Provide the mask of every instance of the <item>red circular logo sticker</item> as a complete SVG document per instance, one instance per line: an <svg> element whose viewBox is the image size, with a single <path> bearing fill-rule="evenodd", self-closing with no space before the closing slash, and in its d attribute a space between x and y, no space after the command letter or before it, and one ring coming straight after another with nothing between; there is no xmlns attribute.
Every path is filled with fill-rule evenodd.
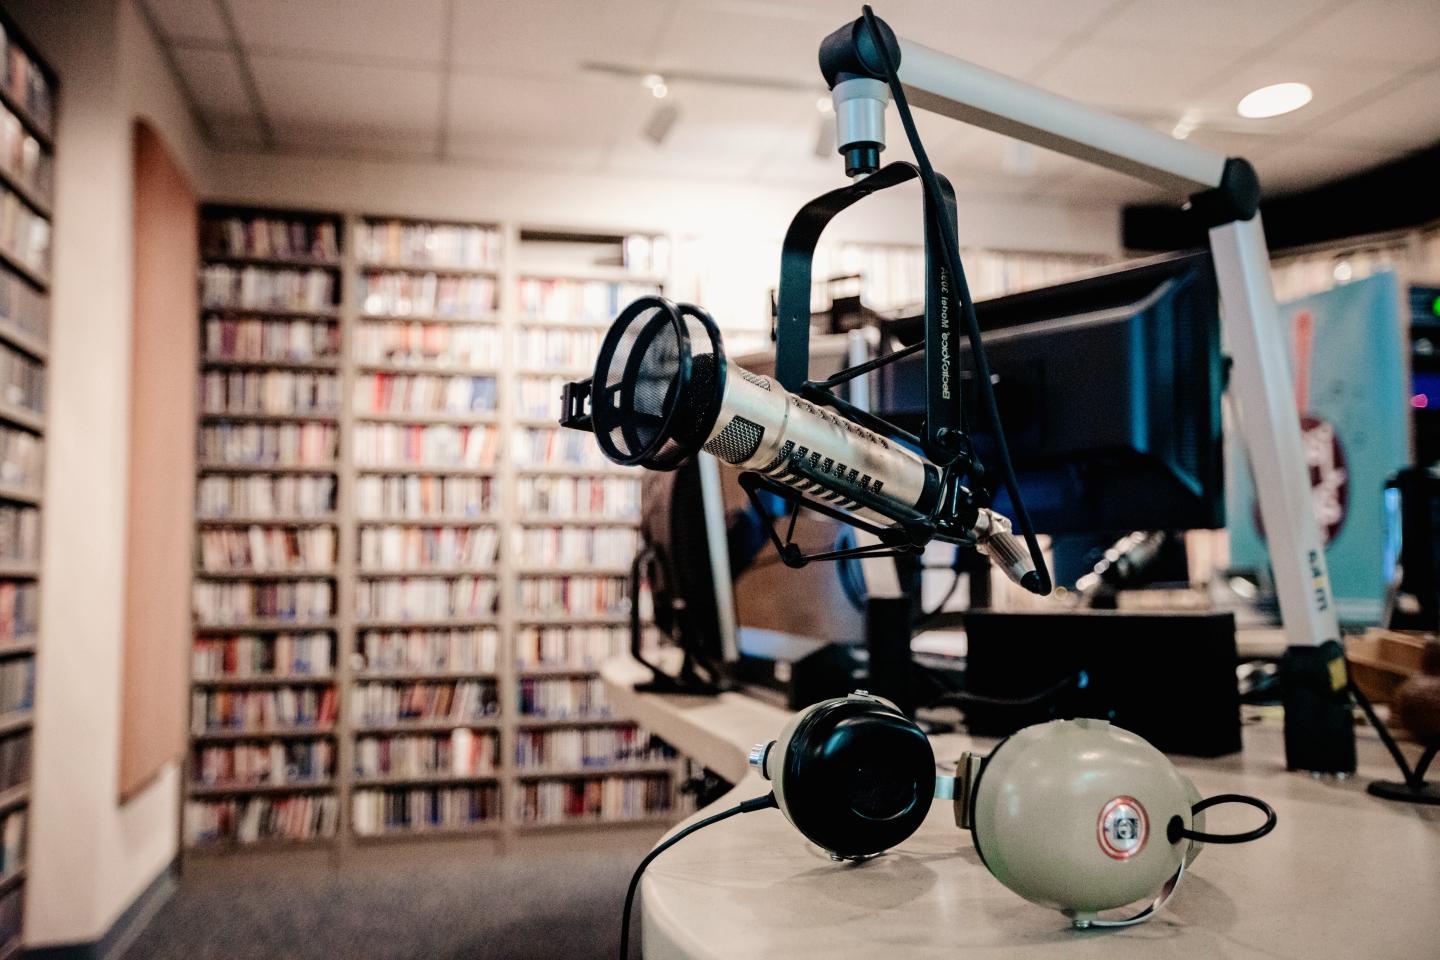
<svg viewBox="0 0 1440 960"><path fill-rule="evenodd" d="M1108 856L1117 860L1126 860L1136 855L1143 849L1148 837L1148 818L1142 805L1131 796L1119 796L1109 801L1102 807L1097 824L1097 838L1102 851Z"/></svg>

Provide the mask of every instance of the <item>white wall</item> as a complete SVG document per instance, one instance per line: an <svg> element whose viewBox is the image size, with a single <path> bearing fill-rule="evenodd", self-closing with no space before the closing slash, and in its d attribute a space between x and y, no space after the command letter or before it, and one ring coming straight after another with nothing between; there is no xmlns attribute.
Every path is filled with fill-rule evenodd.
<svg viewBox="0 0 1440 960"><path fill-rule="evenodd" d="M199 180L206 158L150 36L129 0L71 0L22 2L6 4L60 76L51 341L41 609L42 643L37 675L35 744L26 928L27 946L89 941L99 937L174 857L178 846L179 772L173 765L122 807L117 799L124 591L132 281L132 120L144 115L165 135L173 150Z"/></svg>

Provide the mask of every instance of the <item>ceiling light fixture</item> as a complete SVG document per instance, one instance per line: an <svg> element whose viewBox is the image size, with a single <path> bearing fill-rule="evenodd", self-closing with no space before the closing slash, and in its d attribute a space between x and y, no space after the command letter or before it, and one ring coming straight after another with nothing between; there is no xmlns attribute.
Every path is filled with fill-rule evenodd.
<svg viewBox="0 0 1440 960"><path fill-rule="evenodd" d="M816 109L823 115L829 116L834 114L834 105L831 96L820 96L816 102Z"/></svg>
<svg viewBox="0 0 1440 960"><path fill-rule="evenodd" d="M1237 111L1240 116L1251 119L1267 118L1282 115L1302 108L1313 99L1313 91L1308 85L1298 82L1283 82L1262 87L1247 94L1237 104Z"/></svg>
<svg viewBox="0 0 1440 960"><path fill-rule="evenodd" d="M658 83L650 88L652 95L657 99L662 99L668 95L668 88L666 84L662 83Z"/></svg>

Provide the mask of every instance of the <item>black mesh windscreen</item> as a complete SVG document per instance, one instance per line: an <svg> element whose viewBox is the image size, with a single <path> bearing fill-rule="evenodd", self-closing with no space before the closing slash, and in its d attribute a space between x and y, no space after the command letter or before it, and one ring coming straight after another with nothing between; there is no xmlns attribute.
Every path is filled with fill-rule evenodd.
<svg viewBox="0 0 1440 960"><path fill-rule="evenodd" d="M671 469L699 450L713 424L723 395L724 361L718 333L707 316L690 305L675 305L655 296L638 300L621 313L602 346L592 398L593 424L602 449L610 459L627 464L639 463L653 469Z"/></svg>

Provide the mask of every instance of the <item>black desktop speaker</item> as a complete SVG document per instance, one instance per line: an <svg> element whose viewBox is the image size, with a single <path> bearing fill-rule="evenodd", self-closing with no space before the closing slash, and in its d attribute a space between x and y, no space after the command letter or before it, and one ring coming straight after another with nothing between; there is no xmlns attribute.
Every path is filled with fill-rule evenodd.
<svg viewBox="0 0 1440 960"><path fill-rule="evenodd" d="M1056 718L1102 717L1146 739L1162 752L1211 757L1241 750L1237 654L1233 613L1170 614L1087 611L1056 613L1008 613L975 611L964 616L968 643L964 711L969 732L981 736L1007 736L1026 726ZM1052 687L1057 692L1036 702L1015 704Z"/></svg>

